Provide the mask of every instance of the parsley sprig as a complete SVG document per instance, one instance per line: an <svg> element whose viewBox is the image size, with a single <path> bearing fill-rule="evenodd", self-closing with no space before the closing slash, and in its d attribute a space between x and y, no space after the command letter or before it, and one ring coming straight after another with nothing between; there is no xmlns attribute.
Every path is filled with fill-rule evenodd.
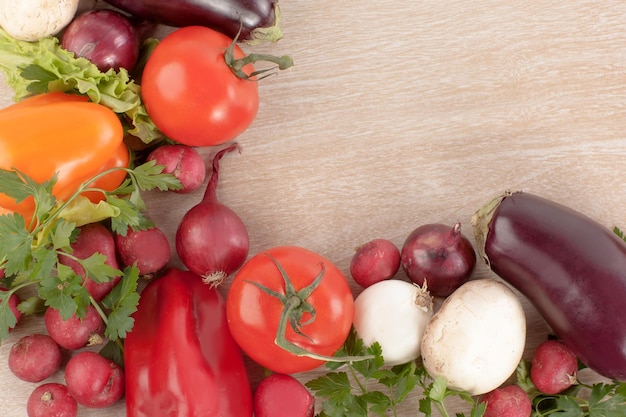
<svg viewBox="0 0 626 417"><path fill-rule="evenodd" d="M51 192L57 180L56 175L46 182L38 183L19 170L0 170L0 192L20 202L32 197L35 205L33 215L28 222L22 214L16 213L0 215L0 268L4 269L5 275L0 284L7 291L0 291L0 342L8 336L8 331L16 325L16 319L10 309L8 299L14 292L33 285L37 294L20 303L18 307L23 313L31 313L47 307L58 309L65 320L73 315L83 318L89 305L93 305L98 311L106 324L105 335L109 340L121 348L121 341L132 328L133 322L131 315L136 309L139 299L137 288L139 273L134 265L121 270L109 266L104 255L96 253L85 259L80 259L72 255L71 243L78 237L79 226L92 222L109 219L113 232L125 234L129 228L138 229L149 227L153 223L143 214L146 207L141 195L141 191L176 189L182 187L177 178L170 174L163 173L163 167L151 161L132 168L113 168L97 175L80 185L72 196L65 201L57 200ZM117 277L122 278L109 294L99 303L89 294L83 283L84 279L60 261L65 257L73 258L85 271L85 275L98 283L107 282ZM113 170L126 170L127 178L117 189L111 192L92 187L92 183ZM105 199L96 205L80 194L86 191L98 191L104 193Z"/></svg>
<svg viewBox="0 0 626 417"><path fill-rule="evenodd" d="M472 404L472 412L469 417L482 417L485 406L474 401L469 394L448 389L443 378L431 378L418 360L395 366L385 366L381 344L375 343L366 347L353 328L341 350L337 351L336 356L362 356L371 355L372 359L341 363L329 362L326 365L331 371L304 384L319 397L324 398L323 407L317 417L366 417L371 415L398 417L398 407L415 389L421 389L422 395L418 409L427 417L431 417L433 408L443 416L449 416L444 401L451 396L459 396ZM464 414L457 413L455 417L465 417Z"/></svg>
<svg viewBox="0 0 626 417"><path fill-rule="evenodd" d="M568 389L556 395L543 394L538 391L530 378L530 363L523 359L517 367L517 384L527 392L533 401L533 417L555 416L562 417L623 417L626 409L626 383L614 381L610 382L600 382L593 384L586 384L580 381ZM585 368L585 364L580 364L580 370Z"/></svg>
<svg viewBox="0 0 626 417"><path fill-rule="evenodd" d="M473 396L466 392L453 389L447 385L445 378L439 377L431 377L419 360L396 366L386 366L380 345L376 342L367 348L353 329L343 347L336 355L345 356L357 356L372 355L372 359L343 363L329 362L325 365L330 371L304 384L318 397L323 399L322 408L316 417L348 417L389 416L398 417L398 407L410 394L419 395L419 408L414 415L452 417L445 404L448 398L455 397L467 403L468 413L456 412L454 417L483 417L487 404L480 402L480 396ZM587 384L580 381L569 389L556 395L540 394L530 379L530 362L522 358L517 368L514 382L527 392L533 403L532 417L623 417L626 409L626 383L616 381ZM585 365L581 363L579 369L584 369Z"/></svg>

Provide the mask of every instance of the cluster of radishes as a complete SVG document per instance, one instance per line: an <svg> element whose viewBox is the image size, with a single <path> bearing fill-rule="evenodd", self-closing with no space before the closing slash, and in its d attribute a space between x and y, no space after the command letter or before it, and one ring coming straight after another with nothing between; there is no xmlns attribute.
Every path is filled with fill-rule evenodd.
<svg viewBox="0 0 626 417"><path fill-rule="evenodd" d="M64 369L65 383L47 382L37 386L30 395L27 404L28 417L62 416L67 417L76 416L78 404L92 408L104 408L116 403L124 394L124 371L118 364L93 351L83 350L72 355ZM22 380L35 383L41 382L54 374L61 366L63 354L61 346L49 335L40 333L23 336L11 348L8 361L10 370Z"/></svg>
<svg viewBox="0 0 626 417"><path fill-rule="evenodd" d="M533 355L530 371L530 378L535 388L542 394L555 395L563 392L577 382L578 360L574 353L564 343L550 338L539 345ZM483 417L498 417L502 416L517 417L530 417L532 412L532 400L529 394L517 384L508 384L485 394L480 401L486 403L486 411Z"/></svg>
<svg viewBox="0 0 626 417"><path fill-rule="evenodd" d="M85 347L98 346L105 342L105 323L100 313L93 305L89 305L83 318L74 316L64 320L59 310L49 307L45 310L44 319L46 333L37 333L24 336L11 346L8 361L9 369L19 378L28 382L39 383L46 380L63 367L64 353L70 354L70 358L64 366L65 383L45 382L33 390L27 403L27 412L29 417L61 416L66 417L76 416L78 405L93 408L103 408L115 404L124 395L124 371L117 363ZM169 243L161 231L154 227L141 232L129 231L125 236L114 234L101 223L93 223L81 227L77 240L72 243L72 257L85 259L97 252L106 256L107 263L118 269L118 258L124 266L136 263L141 273L149 276L163 268L170 258ZM84 278L84 285L96 302L101 301L111 290L120 278L99 284L89 278ZM75 260L68 257L59 260L84 277L85 271ZM155 249L151 251L141 250L146 240Z"/></svg>

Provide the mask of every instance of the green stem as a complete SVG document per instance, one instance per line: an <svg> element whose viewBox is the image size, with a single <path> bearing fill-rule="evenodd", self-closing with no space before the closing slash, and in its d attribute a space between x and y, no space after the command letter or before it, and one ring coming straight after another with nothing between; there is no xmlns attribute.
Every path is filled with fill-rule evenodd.
<svg viewBox="0 0 626 417"><path fill-rule="evenodd" d="M366 386L363 385L357 375L356 372L352 366L349 366L349 370L353 378L353 379L356 383L362 394L364 394L368 391L367 390Z"/></svg>
<svg viewBox="0 0 626 417"><path fill-rule="evenodd" d="M89 298L91 304L96 310L101 317L104 323L104 324L108 326L108 317L106 314L102 309L98 302L90 295Z"/></svg>
<svg viewBox="0 0 626 417"><path fill-rule="evenodd" d="M132 174L133 173L132 169L124 167L114 167L99 173L88 180L80 184L75 192L66 200L41 223L37 227L33 232L33 235L37 235L41 231L45 229L58 218L59 214L84 192L90 190L89 186L94 182L103 177L115 171L122 170L130 174L131 181L136 182Z"/></svg>
<svg viewBox="0 0 626 417"><path fill-rule="evenodd" d="M280 300L283 306L279 320L275 340L275 344L286 351L300 357L308 357L319 360L329 362L350 362L373 359L373 355L339 357L322 355L309 351L299 346L288 340L286 336L288 322L295 333L310 340L310 338L301 331L301 326L309 324L315 321L316 315L315 309L307 300L310 296L321 283L325 273L325 266L322 262L320 272L309 285L299 290L296 290L291 279L280 263L276 259L270 255L266 254L273 262L281 275L284 285L284 294L278 292L259 283L252 281L246 281L254 285L269 296L277 298ZM308 313L312 316L304 323L301 321L304 313Z"/></svg>
<svg viewBox="0 0 626 417"><path fill-rule="evenodd" d="M293 314L296 308L300 305L300 301L294 298L290 298L284 307L280 317L276 336L275 340L275 344L285 350L297 356L304 356L323 361L334 362L349 362L365 360L374 358L374 356L350 356L338 357L322 355L314 353L302 348L291 342L286 337L287 323L289 319Z"/></svg>
<svg viewBox="0 0 626 417"><path fill-rule="evenodd" d="M434 403L436 408L443 417L449 417L449 415L445 406L442 402L436 401Z"/></svg>
<svg viewBox="0 0 626 417"><path fill-rule="evenodd" d="M225 63L238 78L245 80L259 80L273 74L275 72L269 73L275 69L282 70L288 69L294 65L293 60L290 56L286 55L280 57L269 54L257 53L253 53L246 55L242 58L235 58L235 48L239 36L239 32L226 50L224 55ZM244 71L245 67L250 64L254 64L260 62L267 62L276 64L275 68L264 69L253 71L249 74ZM256 77L262 74L267 74L257 79Z"/></svg>
<svg viewBox="0 0 626 417"><path fill-rule="evenodd" d="M91 304L95 309L98 313L102 319L106 327L107 325L108 327L108 317L97 301L90 294L89 299ZM114 341L118 346L120 348L121 352L124 352L124 346L123 342L120 338L116 338Z"/></svg>

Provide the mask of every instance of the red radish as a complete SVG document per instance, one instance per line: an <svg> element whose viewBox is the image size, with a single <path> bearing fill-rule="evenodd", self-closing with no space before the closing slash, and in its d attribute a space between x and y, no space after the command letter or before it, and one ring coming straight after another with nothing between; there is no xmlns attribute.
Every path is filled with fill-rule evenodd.
<svg viewBox="0 0 626 417"><path fill-rule="evenodd" d="M196 149L186 145L176 144L174 145L163 145L156 148L150 152L147 158L148 161L155 160L157 164L165 166L163 172L172 174L181 181L182 189L173 191L179 193L189 193L201 186L205 179L206 173L206 165L203 159Z"/></svg>
<svg viewBox="0 0 626 417"><path fill-rule="evenodd" d="M403 245L401 253L401 266L409 278L418 285L423 286L425 282L428 289L433 296L440 297L446 297L468 280L472 273L476 263L476 255L471 243L461 232L461 225L458 221L453 227L443 224L426 224L415 229L407 238Z"/></svg>
<svg viewBox="0 0 626 417"><path fill-rule="evenodd" d="M85 259L91 256L95 253L99 253L106 256L106 263L115 269L119 268L116 256L117 256L113 234L102 223L92 223L80 227L80 231L78 237L71 245L72 251L72 256L81 259ZM102 300L112 289L119 281L121 277L116 277L110 281L98 283L85 276L85 271L78 261L67 256L60 256L59 261L63 264L69 266L73 269L76 274L83 276L84 286L97 302Z"/></svg>
<svg viewBox="0 0 626 417"><path fill-rule="evenodd" d="M150 277L165 268L171 257L171 250L169 241L161 229L155 226L142 230L133 230L129 228L125 236L119 234L115 234L115 245L122 264L128 266L135 264L141 276Z"/></svg>
<svg viewBox="0 0 626 417"><path fill-rule="evenodd" d="M8 360L9 368L18 378L28 382L40 382L54 374L60 367L62 359L62 354L60 346L49 336L44 334L31 334L21 338L15 343L11 347Z"/></svg>
<svg viewBox="0 0 626 417"><path fill-rule="evenodd" d="M578 363L577 358L570 348L561 342L557 340L550 339L543 342L538 346L533 356L530 373L531 380L537 389L541 392L547 394L558 394L576 383L577 379Z"/></svg>
<svg viewBox="0 0 626 417"><path fill-rule="evenodd" d="M125 378L122 368L114 362L106 358L95 352L89 351L82 351L73 356L68 362L65 369L65 379L69 391L79 404L89 408L104 408L112 405L122 398L124 391Z"/></svg>
<svg viewBox="0 0 626 417"><path fill-rule="evenodd" d="M89 305L84 318L80 319L74 315L65 321L61 315L60 311L53 308L47 308L44 317L44 323L50 337L62 347L70 350L74 350L89 346L97 345L104 342L103 331L104 333L104 324L102 318L94 307Z"/></svg>
<svg viewBox="0 0 626 417"><path fill-rule="evenodd" d="M72 396L65 385L58 383L47 383L39 386L34 389L28 399L27 404L27 413L28 417L76 417L78 412L78 406L77 402Z"/></svg>
<svg viewBox="0 0 626 417"><path fill-rule="evenodd" d="M117 71L121 68L131 71L138 61L140 45L139 35L130 20L124 14L108 9L94 9L83 13L74 18L64 31L61 41L61 46L78 56L86 58L97 66L101 71L105 72L112 68Z"/></svg>
<svg viewBox="0 0 626 417"><path fill-rule="evenodd" d="M400 251L395 244L388 240L379 238L370 241L358 247L350 263L350 273L354 280L360 285L365 288L377 282L392 278L399 270L401 258Z"/></svg>
<svg viewBox="0 0 626 417"><path fill-rule="evenodd" d="M480 402L486 403L486 410L482 417L530 417L532 412L532 403L528 394L520 387L516 385L507 385L496 389L482 396Z"/></svg>
<svg viewBox="0 0 626 417"><path fill-rule="evenodd" d="M303 384L291 375L274 373L263 379L255 390L253 400L254 417L313 417L314 413L315 400L313 396Z"/></svg>
<svg viewBox="0 0 626 417"><path fill-rule="evenodd" d="M212 172L202 201L191 209L183 216L176 233L176 251L183 264L192 272L202 277L204 282L211 285L218 285L228 276L242 266L248 256L249 246L249 237L247 229L240 217L231 209L218 201L216 193L218 182L219 161L224 154L239 149L236 143L217 152L213 159Z"/></svg>

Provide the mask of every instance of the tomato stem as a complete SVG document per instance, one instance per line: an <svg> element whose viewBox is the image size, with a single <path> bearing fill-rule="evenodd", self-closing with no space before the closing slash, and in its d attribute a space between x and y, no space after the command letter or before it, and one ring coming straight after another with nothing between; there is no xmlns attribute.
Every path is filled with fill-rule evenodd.
<svg viewBox="0 0 626 417"><path fill-rule="evenodd" d="M275 73L274 69L283 70L288 69L294 65L293 60L290 56L286 55L278 57L270 54L254 53L246 55L242 58L235 58L234 53L238 38L240 34L241 28L240 30L229 46L226 50L224 55L225 63L237 77L244 80L257 81ZM254 71L248 74L243 70L247 65L256 63L258 62L269 62L277 65L272 68L267 68ZM258 75L266 74L259 78Z"/></svg>
<svg viewBox="0 0 626 417"><path fill-rule="evenodd" d="M266 254L276 266L280 273L285 285L285 294L282 294L267 287L259 283L251 281L247 281L266 293L271 296L279 299L284 306L279 319L275 340L275 344L286 351L300 357L304 356L323 361L332 362L349 362L365 360L374 358L374 355L352 356L346 356L340 357L321 355L307 350L295 344L287 339L286 334L288 322L294 332L299 335L311 340L309 336L302 332L302 326L308 325L315 321L316 315L315 308L306 300L320 284L325 274L325 264L321 262L321 271L309 285L297 291L296 290L289 276L282 266L275 258L268 254ZM310 318L303 323L302 320L305 313L310 314Z"/></svg>

